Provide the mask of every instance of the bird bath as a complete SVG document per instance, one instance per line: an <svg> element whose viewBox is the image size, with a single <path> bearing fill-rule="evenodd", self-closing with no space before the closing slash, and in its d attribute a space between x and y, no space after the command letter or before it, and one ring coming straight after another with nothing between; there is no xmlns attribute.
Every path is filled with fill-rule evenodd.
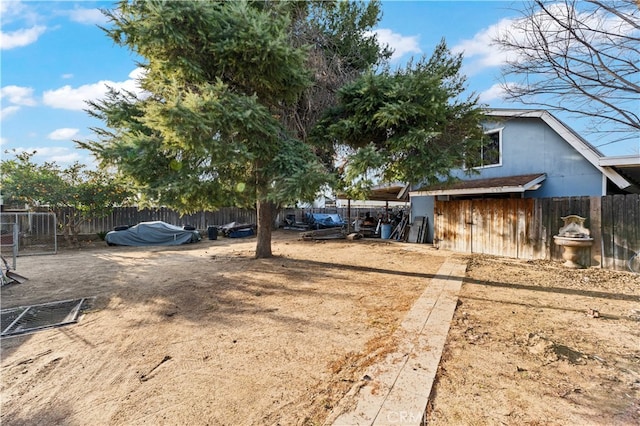
<svg viewBox="0 0 640 426"><path fill-rule="evenodd" d="M593 238L590 237L590 231L583 226L586 219L577 215L569 215L561 218L564 222L564 226L559 229L559 233L553 237L555 244L564 248L562 256L565 261L564 266L570 268L582 268L585 267L577 262L583 250L590 247L593 243Z"/></svg>

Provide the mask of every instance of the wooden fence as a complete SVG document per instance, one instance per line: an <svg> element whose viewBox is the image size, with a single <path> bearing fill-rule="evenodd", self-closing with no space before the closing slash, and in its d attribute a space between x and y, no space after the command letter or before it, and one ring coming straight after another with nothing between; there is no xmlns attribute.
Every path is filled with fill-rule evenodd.
<svg viewBox="0 0 640 426"><path fill-rule="evenodd" d="M225 208L215 211L200 212L189 215L181 215L176 211L168 208L148 209L138 209L134 207L124 207L122 208L115 208L111 214L102 218L93 218L82 223L79 230L81 234L92 234L112 230L115 226L136 224L140 222L160 220L175 225L190 225L200 230L205 230L210 226L219 226L233 222L255 224L257 220L256 211L251 209ZM280 211L275 218L275 226L283 225L286 215L294 215L297 222L304 222L307 213L337 213L346 219L349 213L346 208L288 208ZM350 213L352 220L366 212L377 213L376 208L352 208ZM378 210L382 213L383 208Z"/></svg>
<svg viewBox="0 0 640 426"><path fill-rule="evenodd" d="M591 251L583 256L582 263L601 266L606 269L627 270L627 260L640 249L640 194L599 197L580 197L529 199L493 199L450 201L435 201L434 242L441 248L470 253L480 253L524 259L561 259L562 248L553 243L553 237L563 225L561 217L571 214L576 214L587 218L586 225L594 239Z"/></svg>
<svg viewBox="0 0 640 426"><path fill-rule="evenodd" d="M257 219L255 210L251 209L232 208L225 208L215 211L205 211L183 216L178 212L169 208L139 209L135 207L117 207L108 216L86 219L78 227L78 233L86 235L92 235L113 230L116 226L131 225L146 221L162 221L179 226L190 225L200 230L206 230L210 226L220 226L233 222L255 224ZM55 212L57 216L57 226L55 219L51 220L53 212L39 213L23 211L0 212L0 222L10 225L16 222L19 226L19 233L24 241L28 236L28 241L43 240L53 240L56 234L61 232L59 225L63 222L62 216L72 214L73 209L60 209ZM275 219L274 225L278 226L283 225L286 215L293 215L297 222L305 222L306 213L337 213L346 219L350 213L352 220L369 212L374 216L383 212L384 208L352 208L350 212L345 208L289 208L281 210Z"/></svg>
<svg viewBox="0 0 640 426"><path fill-rule="evenodd" d="M640 194L599 197L580 197L533 199L497 199L450 201L435 201L434 243L443 248L468 253L480 253L524 259L561 259L561 248L553 244L553 237L563 224L561 217L572 213L588 218L585 224L590 230L595 243L581 262L614 270L627 270L627 260L635 253L640 251ZM94 234L111 230L118 225L130 225L145 221L161 220L176 225L191 225L200 230L205 230L210 226L220 226L231 222L256 223L256 210L233 208L224 208L214 212L201 212L190 215L182 215L168 208L140 209L130 208L117 208L108 216L85 221L80 228L81 234ZM303 222L307 212L338 213L345 219L349 216L346 208L330 209L286 209L281 211L276 219L276 225L281 225L286 215L293 214L297 221ZM28 227L20 230L20 234L29 237L29 241L48 235L52 240L55 236L55 229L30 217ZM384 208L351 208L349 222L369 211L374 216L384 212ZM13 222L11 213L2 213L2 222Z"/></svg>
<svg viewBox="0 0 640 426"><path fill-rule="evenodd" d="M88 220L81 224L79 231L84 234L90 234L113 230L114 227L124 225L134 225L140 222L153 221L163 221L167 223L180 226L189 225L201 230L205 230L210 226L219 226L233 222L244 223L256 223L256 211L251 209L232 208L223 208L216 211L204 211L193 214L183 215L173 209L165 208L139 209L136 207L120 207L114 209L109 215L101 218L95 218Z"/></svg>

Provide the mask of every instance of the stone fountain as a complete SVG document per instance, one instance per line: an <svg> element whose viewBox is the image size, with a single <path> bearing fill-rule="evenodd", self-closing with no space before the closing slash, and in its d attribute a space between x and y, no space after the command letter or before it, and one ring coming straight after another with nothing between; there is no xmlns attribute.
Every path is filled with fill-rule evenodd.
<svg viewBox="0 0 640 426"><path fill-rule="evenodd" d="M553 237L555 244L564 248L562 256L565 261L564 266L570 268L581 268L586 267L577 262L584 250L592 246L594 240L590 236L590 231L584 225L586 218L576 215L569 215L561 218L564 222L564 226L559 229L559 233Z"/></svg>

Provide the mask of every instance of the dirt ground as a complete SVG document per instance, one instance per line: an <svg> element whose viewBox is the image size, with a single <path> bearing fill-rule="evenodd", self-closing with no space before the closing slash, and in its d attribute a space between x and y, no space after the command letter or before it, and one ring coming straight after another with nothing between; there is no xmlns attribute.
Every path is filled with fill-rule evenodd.
<svg viewBox="0 0 640 426"><path fill-rule="evenodd" d="M640 425L640 275L596 269L576 270L565 269L559 262L539 261L519 261L479 256L470 258L464 283L440 365L436 384L428 411L429 425Z"/></svg>
<svg viewBox="0 0 640 426"><path fill-rule="evenodd" d="M298 240L297 232L277 231L274 236L272 260L253 260L254 239L221 239L176 247L108 247L102 242L48 256L19 257L17 272L30 278L27 283L4 286L1 290L2 308L83 297L92 300L77 324L1 340L1 425L63 424L68 425L273 425L322 424L352 385L360 380L367 366L394 348L392 333L447 257L467 258L470 263L427 414L429 424L640 424L640 311L640 276L595 269L572 271L550 262L524 262L486 257L467 257L421 245L372 240L307 242Z"/></svg>

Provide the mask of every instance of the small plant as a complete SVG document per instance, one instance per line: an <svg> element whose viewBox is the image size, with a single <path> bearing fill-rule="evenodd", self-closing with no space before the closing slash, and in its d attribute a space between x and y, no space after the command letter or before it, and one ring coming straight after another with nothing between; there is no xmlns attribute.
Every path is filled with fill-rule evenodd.
<svg viewBox="0 0 640 426"><path fill-rule="evenodd" d="M107 233L107 231L101 231L96 233L97 235L100 239L100 240L104 241Z"/></svg>

